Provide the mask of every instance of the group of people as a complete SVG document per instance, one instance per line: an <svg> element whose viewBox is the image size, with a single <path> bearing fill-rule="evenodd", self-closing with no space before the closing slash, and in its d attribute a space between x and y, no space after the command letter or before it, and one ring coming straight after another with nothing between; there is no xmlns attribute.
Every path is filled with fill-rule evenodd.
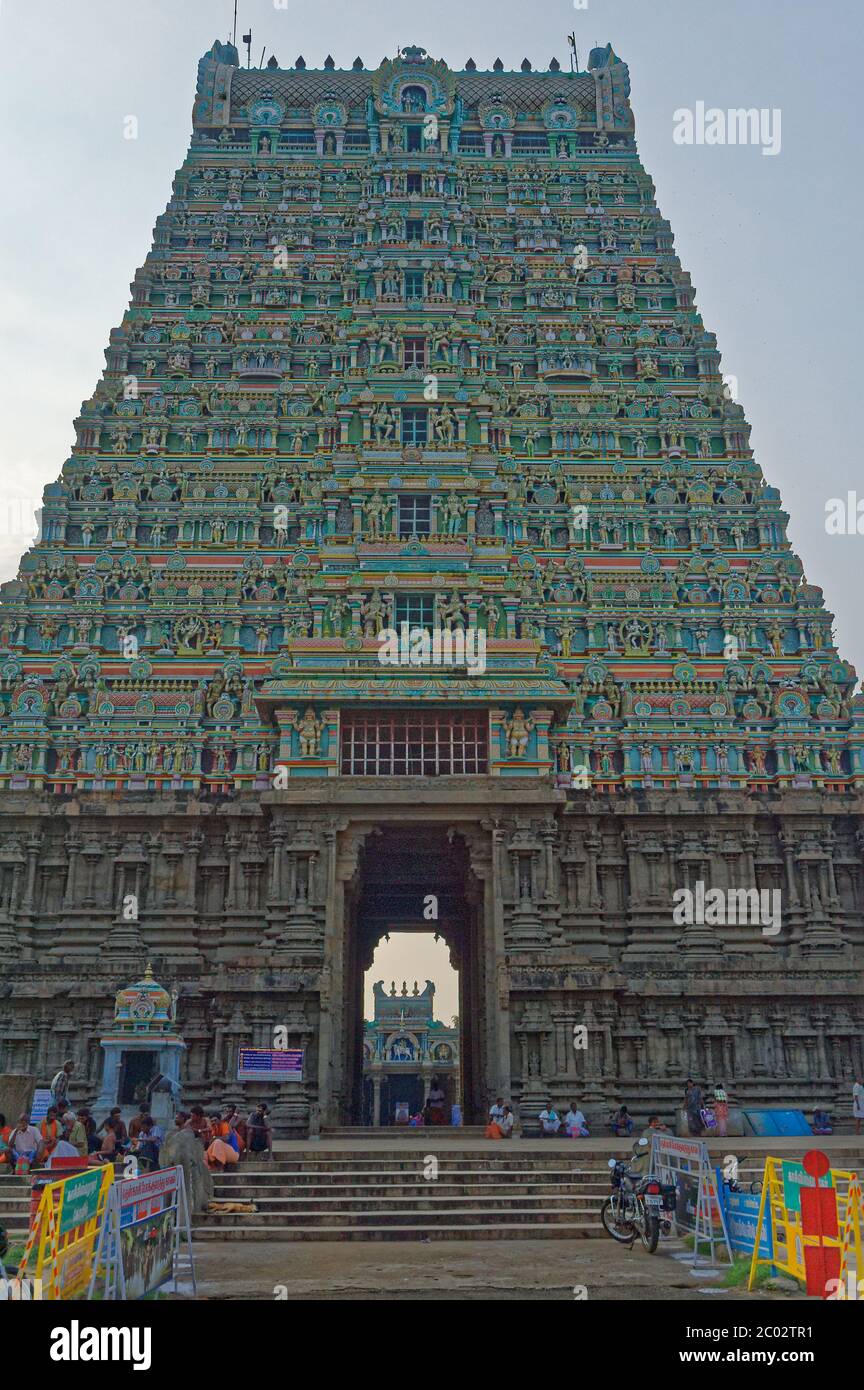
<svg viewBox="0 0 864 1390"><path fill-rule="evenodd" d="M585 1116L576 1102L571 1102L569 1109L563 1116L559 1115L550 1099L539 1115L541 1137L590 1137ZM491 1139L505 1139L513 1136L515 1120L512 1107L499 1096L490 1108L485 1136Z"/></svg>
<svg viewBox="0 0 864 1390"><path fill-rule="evenodd" d="M693 1078L688 1078L685 1084L684 1097L684 1107L689 1133L695 1137L701 1136L705 1130L716 1131L717 1137L726 1137L727 1133L729 1106L729 1097L722 1082L716 1083L709 1096Z"/></svg>
<svg viewBox="0 0 864 1390"><path fill-rule="evenodd" d="M560 1115L550 1099L539 1115L540 1136L547 1138L589 1138L590 1133L585 1116L575 1101L571 1101L569 1109ZM514 1115L511 1107L499 1096L490 1108L485 1134L488 1139L510 1138L514 1130ZM628 1136L634 1130L634 1121L624 1105L609 1115L609 1127L615 1135ZM668 1132L667 1128L658 1115L650 1115L646 1132Z"/></svg>
<svg viewBox="0 0 864 1390"><path fill-rule="evenodd" d="M590 1137L585 1116L576 1102L571 1101L568 1111L563 1116L559 1115L551 1101L547 1101L546 1105L539 1115L541 1137L551 1137L585 1138Z"/></svg>
<svg viewBox="0 0 864 1390"><path fill-rule="evenodd" d="M111 1111L98 1127L89 1109L83 1107L75 1111L62 1099L49 1107L42 1121L34 1123L26 1113L19 1115L16 1125L8 1125L5 1116L0 1113L0 1170L26 1176L32 1168L58 1166L58 1160L76 1159L89 1166L111 1161L123 1154L134 1153L143 1169L159 1167L159 1152L165 1135L147 1111L142 1110L126 1127L119 1107Z"/></svg>
<svg viewBox="0 0 864 1390"><path fill-rule="evenodd" d="M515 1120L510 1104L505 1104L502 1097L498 1097L489 1110L488 1122L485 1131L485 1137L492 1139L504 1139L512 1137Z"/></svg>
<svg viewBox="0 0 864 1390"><path fill-rule="evenodd" d="M49 1107L43 1120L34 1124L25 1112L14 1125L7 1124L5 1115L0 1114L0 1173L28 1174L32 1169L59 1166L56 1160L77 1159L86 1166L96 1166L132 1154L143 1171L158 1169L165 1133L144 1104L126 1126L120 1107L114 1107L98 1127L89 1109L73 1110L64 1099ZM239 1161L242 1154L268 1154L272 1160L272 1129L267 1105L260 1104L244 1120L235 1104L207 1116L200 1105L176 1113L174 1129L191 1131L203 1146L208 1167L219 1170Z"/></svg>
<svg viewBox="0 0 864 1390"><path fill-rule="evenodd" d="M189 1112L177 1112L175 1126L191 1131L203 1147L206 1161L211 1170L222 1171L239 1162L244 1154L258 1156L266 1153L272 1161L272 1126L267 1105L262 1102L244 1119L236 1105L229 1105L221 1112L215 1109L208 1116L202 1106L192 1106Z"/></svg>

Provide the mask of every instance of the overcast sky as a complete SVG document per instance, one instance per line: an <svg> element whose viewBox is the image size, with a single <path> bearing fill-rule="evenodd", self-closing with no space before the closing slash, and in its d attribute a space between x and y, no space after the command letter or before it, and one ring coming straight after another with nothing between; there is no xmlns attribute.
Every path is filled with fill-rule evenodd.
<svg viewBox="0 0 864 1390"><path fill-rule="evenodd" d="M855 0L588 0L587 6L566 0L432 0L422 5L397 0L240 0L240 35L251 25L255 66L264 48L289 67L300 53L313 68L331 53L338 67L349 67L358 53L369 67L413 42L458 68L471 56L480 68L518 68L524 56L544 69L552 56L568 65L567 33L575 28L582 65L592 44L609 42L629 64L640 152L696 288L698 306L717 339L753 432L757 460L791 516L789 534L810 581L821 585L837 621L839 652L864 672L860 584L864 536L825 534L826 501L863 487L860 431L851 421L859 400L861 285L860 77L864 4ZM19 518L39 505L43 485L57 476L73 442L72 419L100 376L110 328L121 321L134 271L146 257L155 218L163 209L189 140L197 61L216 39L230 35L232 0L0 0L0 128L3 132L0 218L0 579L12 577L33 527ZM781 153L771 158L756 147L675 144L673 112L701 101L710 107L781 110ZM126 139L129 115L137 118L138 139Z"/></svg>
<svg viewBox="0 0 864 1390"><path fill-rule="evenodd" d="M309 66L320 66L328 52L346 68L359 53L368 67L412 41L459 68L470 55L482 69L500 56L506 68L568 60L566 33L575 28L582 64L592 43L609 41L630 66L639 145L707 325L718 334L725 372L735 375L760 465L791 515L790 536L811 581L821 585L836 616L840 651L864 671L864 646L858 589L864 537L825 534L825 501L861 488L861 434L851 423L858 396L861 195L860 74L863 6L859 0L650 0L591 0L578 10L572 0L433 0L421 6L393 0L333 0L313 5L295 0L240 0L240 35L251 25L256 65L264 47L289 66L301 52ZM100 376L110 328L121 320L134 270L142 261L188 143L197 59L231 27L234 0L0 0L0 127L4 131L0 247L0 578L12 577L31 528L18 517L38 504L44 484L56 477L72 443L72 419ZM674 144L673 112L701 101L708 106L781 109L782 146L776 158L750 147ZM124 139L129 115L138 117L138 139Z"/></svg>

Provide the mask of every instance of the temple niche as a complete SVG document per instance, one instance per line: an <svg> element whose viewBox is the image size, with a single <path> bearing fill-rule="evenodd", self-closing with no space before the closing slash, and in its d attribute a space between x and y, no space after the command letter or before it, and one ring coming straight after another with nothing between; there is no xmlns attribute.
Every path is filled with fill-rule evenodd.
<svg viewBox="0 0 864 1390"><path fill-rule="evenodd" d="M181 1057L186 1046L176 1029L176 995L172 995L154 980L149 964L143 978L121 990L116 995L112 1028L98 1041L104 1055L100 1092L96 1100L96 1108L102 1115L118 1105L128 1114L146 1102L156 1121L172 1120L180 1106L182 1091L180 1080Z"/></svg>
<svg viewBox="0 0 864 1390"><path fill-rule="evenodd" d="M444 1108L448 1122L452 1121L454 1105L461 1112L461 1085L459 1069L459 1035L458 1020L453 1027L434 1017L434 984L427 980L421 992L415 980L411 994L405 981L399 994L393 981L388 995L382 980L373 985L374 1010L372 1019L364 1021L363 1044L363 1122L375 1126L402 1125L422 1111L434 1078L444 1093Z"/></svg>
<svg viewBox="0 0 864 1390"><path fill-rule="evenodd" d="M414 44L372 69L241 68L234 47L218 43L199 62L190 143L121 320L109 333L104 371L75 421L72 451L44 492L41 533L0 595L0 1072L46 1079L72 1056L76 1101L120 1104L158 1069L181 1085L184 1104L267 1099L280 1136L392 1118L401 1078L445 1078L471 1124L500 1093L530 1117L577 1097L590 1122L618 1104L671 1117L687 1076L726 1083L741 1102L777 1101L849 1115L850 1078L862 1071L864 700L834 640L831 613L791 547L780 493L756 462L744 409L726 388L718 349L636 146L628 67L609 45L593 48L583 71L452 68ZM364 1028L361 984L376 942L389 930L440 931L460 976L459 1047L432 1028L431 996L397 997L406 1025ZM275 1031L304 1056L301 1080L237 1083L238 1049L271 1047ZM138 980L117 1018L108 1006L122 980Z"/></svg>

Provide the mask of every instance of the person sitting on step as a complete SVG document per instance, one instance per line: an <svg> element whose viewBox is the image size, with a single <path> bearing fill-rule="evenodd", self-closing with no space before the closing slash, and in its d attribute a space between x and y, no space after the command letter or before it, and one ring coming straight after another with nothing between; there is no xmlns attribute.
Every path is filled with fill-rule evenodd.
<svg viewBox="0 0 864 1390"><path fill-rule="evenodd" d="M541 1129L540 1130L541 1137L556 1137L561 1128L561 1120L550 1099L539 1117Z"/></svg>

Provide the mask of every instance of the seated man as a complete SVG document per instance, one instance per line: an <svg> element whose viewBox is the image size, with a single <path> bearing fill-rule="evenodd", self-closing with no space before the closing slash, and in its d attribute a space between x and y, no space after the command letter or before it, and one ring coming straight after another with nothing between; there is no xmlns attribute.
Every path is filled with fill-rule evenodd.
<svg viewBox="0 0 864 1390"><path fill-rule="evenodd" d="M564 1128L569 1138L580 1137L589 1137L589 1132L584 1114L578 1107L575 1102L571 1102L570 1107L564 1118Z"/></svg>
<svg viewBox="0 0 864 1390"><path fill-rule="evenodd" d="M153 1123L149 1116L144 1118L131 1145L131 1151L138 1157L141 1168L148 1171L159 1169L159 1153L163 1137L161 1129Z"/></svg>
<svg viewBox="0 0 864 1390"><path fill-rule="evenodd" d="M504 1139L512 1137L515 1120L511 1107L505 1103L501 1116L496 1122Z"/></svg>
<svg viewBox="0 0 864 1390"><path fill-rule="evenodd" d="M561 1121L550 1100L548 1101L545 1109L540 1113L539 1117L541 1128L541 1137L555 1137L561 1128Z"/></svg>
<svg viewBox="0 0 864 1390"><path fill-rule="evenodd" d="M62 1138L62 1126L55 1106L49 1106L45 1118L39 1125L43 1161L49 1158L58 1141Z"/></svg>
<svg viewBox="0 0 864 1390"><path fill-rule="evenodd" d="M256 1157L268 1152L271 1162L273 1158L272 1141L272 1128L267 1111L267 1107L262 1102L250 1114L247 1120L248 1150L250 1155Z"/></svg>
<svg viewBox="0 0 864 1390"><path fill-rule="evenodd" d="M30 1122L28 1114L22 1114L10 1135L9 1144L11 1159L16 1174L27 1174L37 1159L42 1143L40 1133Z"/></svg>
<svg viewBox="0 0 864 1390"><path fill-rule="evenodd" d="M57 1160L64 1159L82 1159L77 1149L67 1138L62 1138L57 1141L45 1162L45 1168L61 1167Z"/></svg>
<svg viewBox="0 0 864 1390"><path fill-rule="evenodd" d="M88 1151L87 1139L85 1127L73 1111L67 1110L64 1114L62 1124L62 1139L74 1148L79 1157L86 1158Z"/></svg>
<svg viewBox="0 0 864 1390"><path fill-rule="evenodd" d="M613 1112L610 1118L610 1126L613 1133L619 1136L627 1136L632 1132L634 1123L628 1111L627 1106L623 1105L615 1112Z"/></svg>
<svg viewBox="0 0 864 1390"><path fill-rule="evenodd" d="M812 1127L815 1134L828 1135L833 1134L833 1127L832 1118L829 1112L820 1109L814 1110Z"/></svg>
<svg viewBox="0 0 864 1390"><path fill-rule="evenodd" d="M652 1132L669 1133L668 1127L661 1121L659 1116L652 1114L649 1118L647 1127L643 1134L650 1139Z"/></svg>
<svg viewBox="0 0 864 1390"><path fill-rule="evenodd" d="M132 1119L129 1124L128 1131L128 1135L131 1142L137 1139L146 1122L151 1119L149 1108L145 1103L142 1103L137 1114Z"/></svg>
<svg viewBox="0 0 864 1390"><path fill-rule="evenodd" d="M114 1132L115 1146L118 1150L128 1148L128 1134L126 1126L123 1120L121 1107L117 1106L112 1108L109 1114L96 1131L97 1136L110 1129Z"/></svg>

